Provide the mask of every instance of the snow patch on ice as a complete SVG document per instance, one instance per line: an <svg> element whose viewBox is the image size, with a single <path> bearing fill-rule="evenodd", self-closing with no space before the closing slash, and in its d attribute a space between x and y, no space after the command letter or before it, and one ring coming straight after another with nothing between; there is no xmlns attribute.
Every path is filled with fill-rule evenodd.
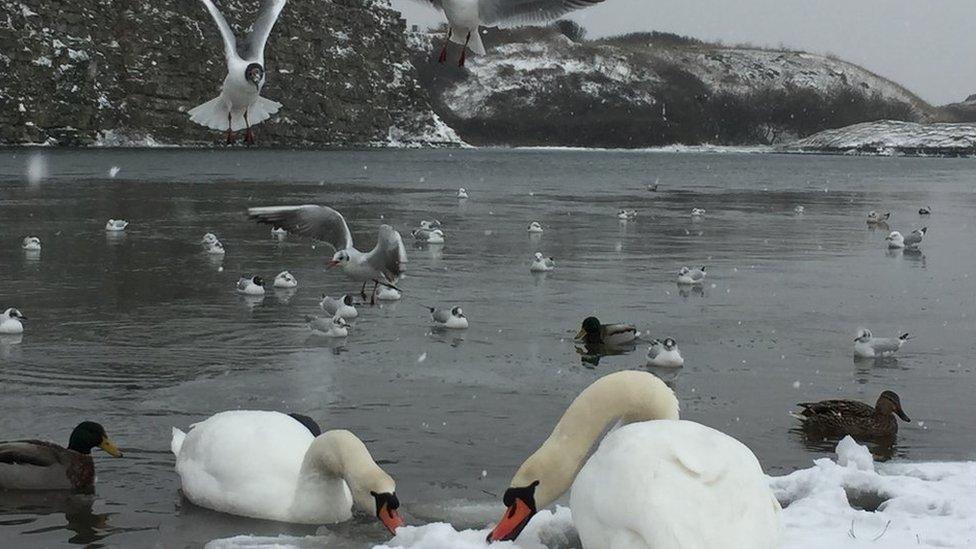
<svg viewBox="0 0 976 549"><path fill-rule="evenodd" d="M887 120L882 121L862 123L836 129L826 130L786 145L785 150L792 151L823 151L856 152L880 154L896 154L900 152L957 152L961 154L976 154L976 124L968 123L941 123L925 124Z"/></svg>

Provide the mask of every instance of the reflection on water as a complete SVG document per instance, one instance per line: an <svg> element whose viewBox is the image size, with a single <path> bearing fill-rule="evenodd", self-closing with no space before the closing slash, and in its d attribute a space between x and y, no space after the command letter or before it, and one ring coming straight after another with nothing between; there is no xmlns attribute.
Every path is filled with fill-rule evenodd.
<svg viewBox="0 0 976 549"><path fill-rule="evenodd" d="M587 348L570 340L587 314L635 323L679 340L688 362L682 370L651 370L677 391L683 416L727 432L752 448L768 471L782 474L833 451L833 441L806 441L790 434L796 423L785 414L795 403L830 398L874 399L884 388L897 391L917 422L901 426L895 456L915 460L972 459L976 338L973 254L960 253L960 243L973 240L976 168L971 160L479 150L301 152L254 150L45 151L47 175L32 188L22 178L29 150L0 151L0 234L13 235L0 250L0 308L17 305L29 319L24 336L0 340L0 439L66 437L64 426L97 419L126 451L126 460L97 459L97 503L80 514L21 509L0 521L0 546L62 547L74 542L120 546L198 547L212 539L247 533L309 532L182 506L169 443L171 426L186 426L226 409L300 409L324 427L355 430L396 479L405 514L417 506L490 502L491 512L477 527L497 518L497 501L516 467L545 437L570 401L600 374L645 366L644 342L624 349ZM442 246L409 246L402 300L363 307L347 338L338 340L310 335L302 318L321 314L318 295L358 294L361 286L324 267L333 250L292 235L280 240L243 218L247 206L323 203L340 209L360 247L370 248L382 221L405 231L431 216L442 221L449 240ZM906 233L922 204L935 208L921 252L886 252L887 227L864 231L867 210L892 210L892 227ZM915 338L891 361L853 363L851 338L861 324L886 334L911 330ZM269 290L264 298L239 297L233 290L240 273L256 273L268 280L286 268L302 283L297 291ZM339 547L361 547L386 536L369 517L319 530ZM468 331L434 330L422 305L462 305L472 321ZM682 265L706 263L717 286L675 288L675 274ZM558 271L528 276L528 260L538 250L559 260ZM117 240L104 233L104 220L119 215L139 222ZM201 253L200 236L211 231L227 246L224 257ZM17 239L31 233L43 238L43 257L24 254ZM643 188L649 174L675 183L653 194ZM621 225L615 217L620 206L639 210L639 220ZM126 181L106 179L110 166L123 168ZM542 222L546 233L526 235L529 220ZM454 193L463 184L473 198L458 202ZM707 218L692 220L693 207L706 208ZM788 213L802 203L804 216Z"/></svg>

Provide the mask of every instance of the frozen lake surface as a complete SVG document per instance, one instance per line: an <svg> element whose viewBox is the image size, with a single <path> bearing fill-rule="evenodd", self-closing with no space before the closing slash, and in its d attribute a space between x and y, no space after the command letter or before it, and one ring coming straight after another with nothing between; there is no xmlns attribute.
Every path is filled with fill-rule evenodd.
<svg viewBox="0 0 976 549"><path fill-rule="evenodd" d="M571 339L583 317L594 314L606 322L632 322L651 337L675 337L686 362L680 371L655 370L679 395L683 416L733 435L754 450L769 474L780 477L833 455L835 443L803 440L787 412L797 402L849 396L873 403L882 389L896 390L913 422L902 426L883 473L923 476L935 484L973 477L969 463L950 467L926 463L976 459L976 363L976 253L976 165L973 160L593 151L500 150L313 152L253 150L43 151L46 177L31 185L25 176L33 150L0 151L0 309L16 306L29 318L23 338L0 338L0 439L47 438L63 443L81 419L98 420L127 455L121 460L94 453L99 476L96 497L0 494L0 546L192 547L236 535L313 537L309 546L366 547L389 540L373 516L322 529L257 521L212 512L182 501L169 447L171 426L183 428L218 411L242 408L306 413L326 428L343 427L358 433L393 478L409 524L451 522L456 529L482 528L501 514L500 496L518 465L542 442L574 395L603 373L644 366L646 343L629 353L585 362ZM409 261L402 302L363 309L347 340L335 343L307 332L302 315L317 314L320 295L358 291L357 285L323 268L332 251L299 238L272 239L268 228L245 221L245 207L305 203L329 204L345 214L359 247L371 248L378 223L393 223L407 238ZM863 325L879 336L914 335L895 359L875 363L852 360L852 336ZM882 230L865 225L868 210L892 211L891 230L929 227L920 253L889 252ZM261 301L246 300L232 291L241 272L269 278L287 268L301 283L293 292L272 291ZM424 306L462 305L472 327L460 333L432 332ZM443 221L446 244L415 247L408 230L431 217ZM702 291L679 289L675 274L682 265L709 267ZM549 547L573 546L568 510L553 517ZM216 233L228 250L222 261L204 255L198 242L206 231ZM824 540L849 539L846 515L823 521ZM541 276L528 272L535 251L556 258L556 270ZM123 235L107 235L103 228L109 217L132 222ZM28 234L42 239L40 255L26 254L19 245ZM862 523L868 540L883 529L885 520L868 518ZM419 541L455 540L445 524L441 539L424 526ZM637 209L637 221L618 223L617 208ZM533 219L547 228L538 239L525 232ZM465 186L471 199L458 203L456 188ZM707 209L704 219L690 218L694 207ZM907 532L894 523L885 536ZM917 215L920 206L931 206L932 216ZM968 508L957 502L948 518Z"/></svg>

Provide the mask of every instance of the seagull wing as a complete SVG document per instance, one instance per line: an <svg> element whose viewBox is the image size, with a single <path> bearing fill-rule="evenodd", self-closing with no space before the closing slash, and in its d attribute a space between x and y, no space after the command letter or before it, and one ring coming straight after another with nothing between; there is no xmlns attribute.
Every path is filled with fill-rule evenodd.
<svg viewBox="0 0 976 549"><path fill-rule="evenodd" d="M403 264L407 262L406 251L401 236L393 227L384 224L380 226L376 245L372 251L368 253L365 260L371 267L380 272L392 283L403 273Z"/></svg>
<svg viewBox="0 0 976 549"><path fill-rule="evenodd" d="M264 51L267 40L287 0L265 0L260 11L259 15L245 41L241 46L241 54L244 59L251 60L257 60L263 65L264 55Z"/></svg>
<svg viewBox="0 0 976 549"><path fill-rule="evenodd" d="M447 323L452 316L450 310L444 309L436 309L431 311L431 316L433 320L437 322L442 324Z"/></svg>
<svg viewBox="0 0 976 549"><path fill-rule="evenodd" d="M225 55L228 62L239 57L237 53L237 42L235 37L233 31L222 14L211 0L200 0L209 12L216 24L221 34L224 43Z"/></svg>
<svg viewBox="0 0 976 549"><path fill-rule="evenodd" d="M501 23L541 23L553 20L571 11L592 6L604 0L479 0L479 15L483 25L495 25Z"/></svg>
<svg viewBox="0 0 976 549"><path fill-rule="evenodd" d="M250 219L260 223L282 227L292 233L317 239L328 243L337 250L342 250L353 246L352 237L344 217L337 211L329 207L313 205L304 205L300 206L280 206L249 208L247 212Z"/></svg>

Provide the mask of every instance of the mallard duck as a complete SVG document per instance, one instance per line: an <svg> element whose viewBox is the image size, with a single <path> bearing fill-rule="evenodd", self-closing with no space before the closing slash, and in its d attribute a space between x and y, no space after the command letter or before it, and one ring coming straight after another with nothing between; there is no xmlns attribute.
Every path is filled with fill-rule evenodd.
<svg viewBox="0 0 976 549"><path fill-rule="evenodd" d="M85 420L72 431L67 449L52 442L37 440L28 440L0 442L0 489L29 490L78 490L89 491L93 489L95 480L95 471L91 453L92 448L99 447L111 456L122 457L122 453L108 437L100 424Z"/></svg>
<svg viewBox="0 0 976 549"><path fill-rule="evenodd" d="M906 422L912 421L902 409L899 396L892 391L887 390L881 393L874 407L858 401L846 400L829 400L811 403L798 403L803 409L798 412L790 412L793 416L802 421L803 430L839 436L848 435L863 438L881 438L895 436L899 430L895 415Z"/></svg>
<svg viewBox="0 0 976 549"><path fill-rule="evenodd" d="M582 323L581 328L576 335L576 339L581 340L590 345L620 345L630 343L636 339L637 331L634 326L626 324L601 324L597 318L592 316L584 319Z"/></svg>

